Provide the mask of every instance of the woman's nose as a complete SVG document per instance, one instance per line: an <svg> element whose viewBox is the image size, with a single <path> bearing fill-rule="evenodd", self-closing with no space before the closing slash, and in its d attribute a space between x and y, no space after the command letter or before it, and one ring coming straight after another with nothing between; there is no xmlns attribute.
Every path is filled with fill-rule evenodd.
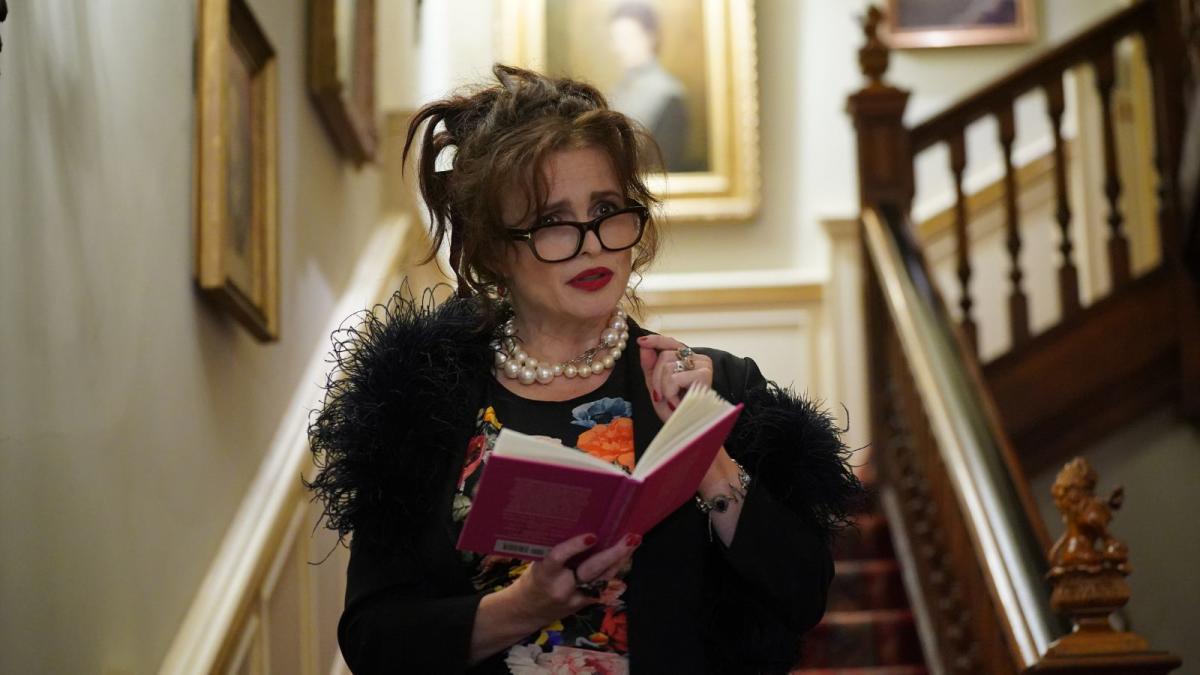
<svg viewBox="0 0 1200 675"><path fill-rule="evenodd" d="M603 248L600 242L597 232L593 230L589 230L585 232L582 246L581 253L597 254L602 252Z"/></svg>

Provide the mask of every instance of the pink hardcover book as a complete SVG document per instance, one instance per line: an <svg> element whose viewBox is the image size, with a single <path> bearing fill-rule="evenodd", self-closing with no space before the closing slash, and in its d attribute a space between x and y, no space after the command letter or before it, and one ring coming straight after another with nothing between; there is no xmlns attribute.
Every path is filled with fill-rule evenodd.
<svg viewBox="0 0 1200 675"><path fill-rule="evenodd" d="M643 534L692 497L739 415L743 405L732 405L706 387L693 386L647 448L630 475L596 457L543 438L532 437L509 429L502 429L484 469L469 515L457 543L458 549L529 559L541 559L551 547L579 534L595 533L599 541L592 551L608 547L628 533Z"/></svg>

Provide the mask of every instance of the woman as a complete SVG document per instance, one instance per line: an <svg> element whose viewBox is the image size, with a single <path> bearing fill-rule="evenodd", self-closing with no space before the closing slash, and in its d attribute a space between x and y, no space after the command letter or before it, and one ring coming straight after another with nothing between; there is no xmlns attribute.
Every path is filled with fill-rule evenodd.
<svg viewBox="0 0 1200 675"><path fill-rule="evenodd" d="M342 652L354 672L484 673L596 672L685 673L784 672L794 663L800 635L820 619L833 570L828 543L860 489L828 416L766 381L752 361L713 350L691 350L675 339L645 332L620 307L631 274L651 262L659 238L649 206L655 202L640 177L645 138L591 86L497 65L495 85L427 105L410 124L406 153L419 144L421 190L431 213L437 246L448 237L459 296L436 306L395 297L382 316L369 314L337 338L327 397L309 432L321 471L313 483L331 528L352 536L346 605L338 630ZM696 503L686 504L640 539L632 534L610 549L596 550L590 533L563 542L536 563L458 552L455 543L492 442L502 425L563 441L563 452L588 451L628 470L691 385L708 384L728 400L746 404L742 416L699 486Z"/></svg>

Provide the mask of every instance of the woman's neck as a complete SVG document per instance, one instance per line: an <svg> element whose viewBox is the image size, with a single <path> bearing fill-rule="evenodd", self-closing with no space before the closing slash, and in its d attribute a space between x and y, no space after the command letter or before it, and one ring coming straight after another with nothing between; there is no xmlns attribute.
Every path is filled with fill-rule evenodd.
<svg viewBox="0 0 1200 675"><path fill-rule="evenodd" d="M598 346L600 337L610 322L611 316L585 321L573 322L551 321L540 319L537 315L530 316L517 312L514 322L521 342L520 348L543 363L562 363L570 361L588 350Z"/></svg>

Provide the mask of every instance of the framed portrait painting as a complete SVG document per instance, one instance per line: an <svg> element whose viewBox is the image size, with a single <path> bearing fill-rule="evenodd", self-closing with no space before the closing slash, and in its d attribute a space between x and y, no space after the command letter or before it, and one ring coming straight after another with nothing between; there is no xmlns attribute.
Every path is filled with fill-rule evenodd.
<svg viewBox="0 0 1200 675"><path fill-rule="evenodd" d="M1034 12L1034 0L888 0L888 10L885 22L885 39L892 48L921 48L1013 44L1028 42L1036 38L1036 18Z"/></svg>
<svg viewBox="0 0 1200 675"><path fill-rule="evenodd" d="M683 220L747 220L755 216L760 205L756 44L752 0L505 0L501 3L500 42L503 62L559 76L567 76L588 81L603 91L611 106L635 119L652 134L661 152L663 170L652 174L649 187L663 198L666 215Z"/></svg>
<svg viewBox="0 0 1200 675"><path fill-rule="evenodd" d="M378 144L375 102L375 0L309 0L308 68L308 87L323 121L340 153L358 166L374 160Z"/></svg>
<svg viewBox="0 0 1200 675"><path fill-rule="evenodd" d="M197 128L195 160L195 275L199 288L234 314L259 340L270 341L279 337L279 298L277 212L277 84L275 51L244 0L199 0L199 36L197 42Z"/></svg>

